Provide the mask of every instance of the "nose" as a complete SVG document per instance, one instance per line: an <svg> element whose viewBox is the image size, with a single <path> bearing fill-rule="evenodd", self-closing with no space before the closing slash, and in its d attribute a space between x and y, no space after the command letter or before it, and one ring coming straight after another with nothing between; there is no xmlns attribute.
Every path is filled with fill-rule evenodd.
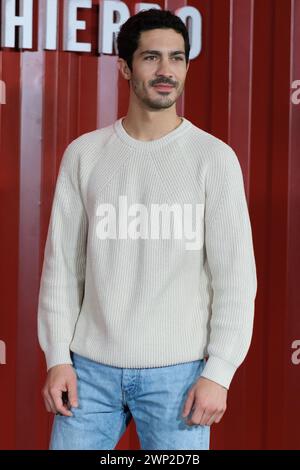
<svg viewBox="0 0 300 470"><path fill-rule="evenodd" d="M158 76L164 76L170 78L174 77L173 76L173 74L171 70L170 69L170 65L168 59L161 59L158 63L156 74Z"/></svg>

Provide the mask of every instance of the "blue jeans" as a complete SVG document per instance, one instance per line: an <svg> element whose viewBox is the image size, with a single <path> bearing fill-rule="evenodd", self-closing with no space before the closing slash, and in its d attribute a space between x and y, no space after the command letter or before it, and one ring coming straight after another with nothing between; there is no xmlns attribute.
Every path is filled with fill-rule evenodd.
<svg viewBox="0 0 300 470"><path fill-rule="evenodd" d="M73 365L76 370L79 408L71 408L73 416L69 417L58 415L54 417L50 443L50 450L67 449L96 450L107 450L114 449L133 417L142 450L159 450L209 450L210 426L194 425L190 426L185 423L182 413L189 389L200 376L205 364L205 359L199 360L163 367L132 369L115 367L96 362L73 352Z"/></svg>

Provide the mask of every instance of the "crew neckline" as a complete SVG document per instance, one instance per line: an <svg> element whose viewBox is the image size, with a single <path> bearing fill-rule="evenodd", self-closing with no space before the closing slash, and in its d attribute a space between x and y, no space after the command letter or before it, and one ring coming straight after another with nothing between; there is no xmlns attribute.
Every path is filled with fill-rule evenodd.
<svg viewBox="0 0 300 470"><path fill-rule="evenodd" d="M114 126L115 131L121 140L130 146L142 150L151 150L163 147L166 144L178 138L187 128L191 127L192 124L189 120L182 116L179 116L182 121L177 127L169 132L165 135L157 139L147 141L143 141L135 138L129 135L125 129L122 123L126 116L123 116L115 121Z"/></svg>

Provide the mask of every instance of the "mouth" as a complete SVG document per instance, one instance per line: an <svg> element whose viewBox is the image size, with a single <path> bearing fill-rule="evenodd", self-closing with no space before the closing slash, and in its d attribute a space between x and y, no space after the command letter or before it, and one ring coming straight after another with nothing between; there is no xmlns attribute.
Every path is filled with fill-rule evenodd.
<svg viewBox="0 0 300 470"><path fill-rule="evenodd" d="M162 91L167 92L171 91L174 87L173 85L165 84L156 84L158 85L154 85L154 88L158 91Z"/></svg>

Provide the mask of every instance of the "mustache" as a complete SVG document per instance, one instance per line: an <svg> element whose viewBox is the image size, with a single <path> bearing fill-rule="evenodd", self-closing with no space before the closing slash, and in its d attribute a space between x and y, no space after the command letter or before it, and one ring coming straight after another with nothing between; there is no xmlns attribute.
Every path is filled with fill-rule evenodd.
<svg viewBox="0 0 300 470"><path fill-rule="evenodd" d="M158 79L160 80L156 80L151 83L151 86L154 86L160 84L167 84L171 86L176 86L176 82L174 82L168 79Z"/></svg>

